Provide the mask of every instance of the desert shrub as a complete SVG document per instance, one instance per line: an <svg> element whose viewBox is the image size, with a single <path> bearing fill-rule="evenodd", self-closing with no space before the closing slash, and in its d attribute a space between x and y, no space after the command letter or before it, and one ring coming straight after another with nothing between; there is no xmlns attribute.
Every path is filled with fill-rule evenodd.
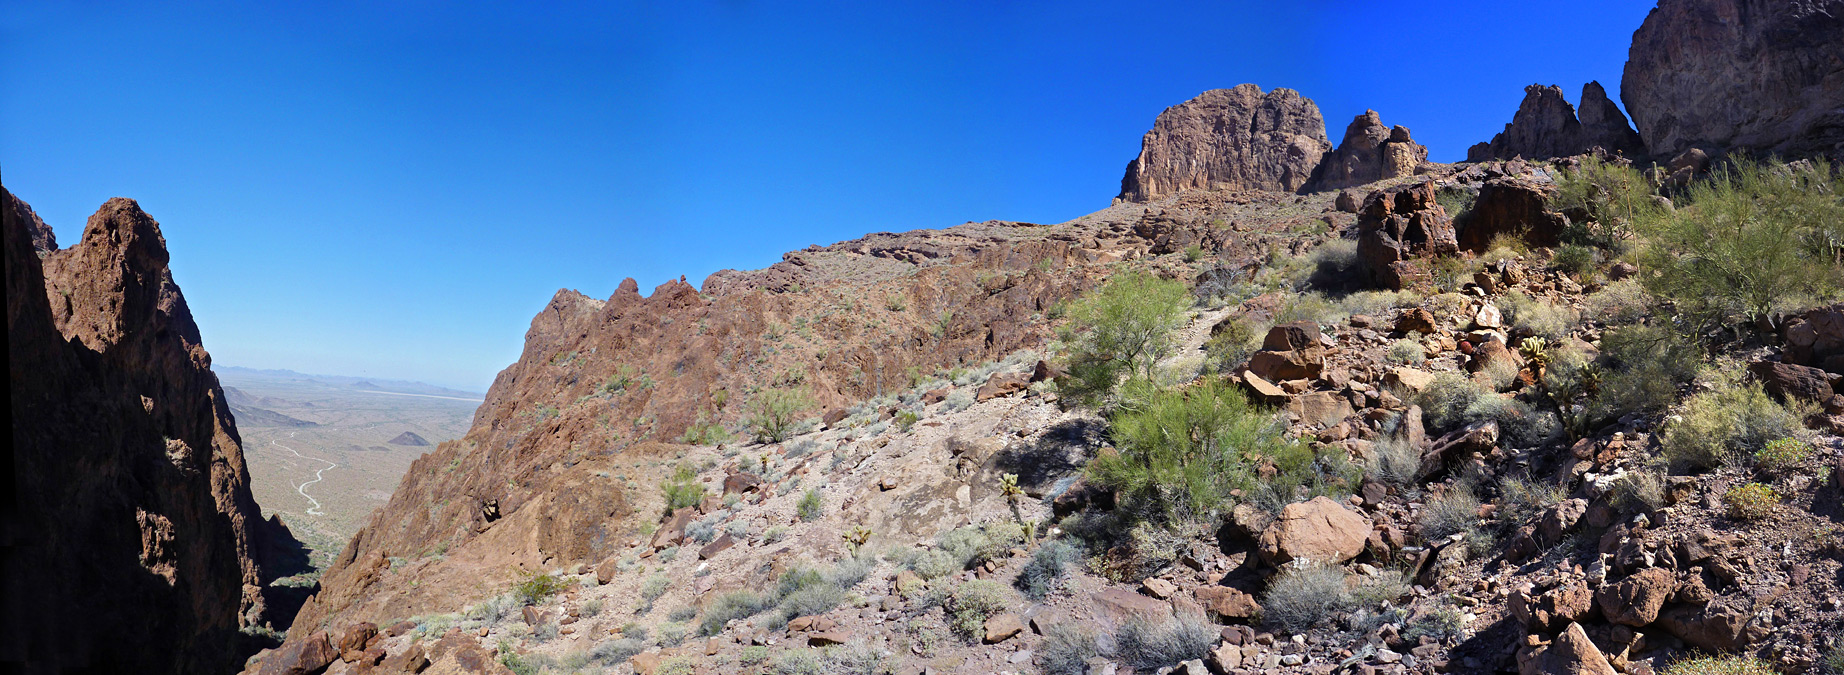
<svg viewBox="0 0 1844 675"><path fill-rule="evenodd" d="M901 432L908 432L919 420L919 416L916 412L909 410L898 411L893 420Z"/></svg>
<svg viewBox="0 0 1844 675"><path fill-rule="evenodd" d="M1758 520L1771 514L1773 507L1779 503L1780 498L1773 488L1762 483L1747 482L1736 484L1723 493L1722 499L1728 516L1738 520Z"/></svg>
<svg viewBox="0 0 1844 675"><path fill-rule="evenodd" d="M876 559L870 555L856 555L841 558L827 574L828 581L834 585L844 590L849 590L855 587L869 577L876 566Z"/></svg>
<svg viewBox="0 0 1844 675"><path fill-rule="evenodd" d="M1570 243L1565 243L1556 249L1550 261L1552 266L1562 271L1578 277L1584 277L1595 270L1598 255L1593 247Z"/></svg>
<svg viewBox="0 0 1844 675"><path fill-rule="evenodd" d="M1205 342L1206 365L1215 372L1223 373L1232 372L1246 362L1251 355L1260 349L1261 336L1257 334L1256 326L1248 318L1238 316L1230 319L1213 330L1213 335Z"/></svg>
<svg viewBox="0 0 1844 675"><path fill-rule="evenodd" d="M1137 372L1146 377L1151 377L1153 364L1168 354L1173 345L1170 334L1184 319L1187 291L1183 283L1164 279L1138 272L1124 272L1115 275L1101 287L1077 303L1071 312L1072 320L1064 339L1073 346L1070 373L1081 386L1071 391L1091 398L1109 390L1122 373Z"/></svg>
<svg viewBox="0 0 1844 675"><path fill-rule="evenodd" d="M1563 231L1562 239L1568 243L1619 252L1635 228L1655 221L1664 216L1664 208L1653 199L1654 194L1650 181L1633 166L1610 163L1595 157L1585 157L1577 169L1556 172L1558 195L1554 207L1565 210L1580 209L1587 217L1580 222L1573 222Z"/></svg>
<svg viewBox="0 0 1844 675"><path fill-rule="evenodd" d="M779 605L780 620L775 623L782 626L786 621L797 617L824 614L846 601L847 594L836 586L826 583L822 583L801 588L784 596Z"/></svg>
<svg viewBox="0 0 1844 675"><path fill-rule="evenodd" d="M1366 472L1368 476L1380 482L1399 487L1406 487L1414 484L1416 474L1419 470L1421 458L1419 449L1411 445L1405 440L1393 437L1384 437L1376 441L1367 460Z"/></svg>
<svg viewBox="0 0 1844 675"><path fill-rule="evenodd" d="M706 607L699 628L699 635L712 636L722 632L724 628L731 620L746 619L775 606L779 598L746 590L735 590L720 596Z"/></svg>
<svg viewBox="0 0 1844 675"><path fill-rule="evenodd" d="M1498 506L1493 515L1506 529L1513 529L1531 521L1546 509L1561 501L1565 495L1563 490L1557 486L1540 483L1520 477L1512 477L1500 482Z"/></svg>
<svg viewBox="0 0 1844 675"><path fill-rule="evenodd" d="M1658 468L1650 467L1642 467L1621 475L1612 485L1612 494L1615 505L1624 509L1638 509L1655 510L1664 506L1666 501L1664 472Z"/></svg>
<svg viewBox="0 0 1844 675"><path fill-rule="evenodd" d="M1443 186L1436 193L1436 200L1456 226L1461 225L1469 216L1478 195L1478 190L1458 186Z"/></svg>
<svg viewBox="0 0 1844 675"><path fill-rule="evenodd" d="M1844 210L1832 168L1822 161L1807 168L1739 160L1688 187L1688 203L1672 215L1655 219L1645 233L1650 244L1639 261L1654 273L1641 276L1651 292L1674 300L1681 311L1704 326L1738 325L1723 319L1736 314L1753 319L1836 296L1839 285L1839 269L1835 262Z"/></svg>
<svg viewBox="0 0 1844 675"><path fill-rule="evenodd" d="M1584 298L1584 316L1611 325L1623 325L1632 324L1653 314L1653 300L1635 278L1629 278L1610 283Z"/></svg>
<svg viewBox="0 0 1844 675"><path fill-rule="evenodd" d="M686 537L698 543L709 543L717 537L718 524L727 514L721 510L708 516L698 519L687 525L685 532Z"/></svg>
<svg viewBox="0 0 1844 675"><path fill-rule="evenodd" d="M1795 438L1781 438L1769 442L1754 455L1756 466L1763 470L1773 473L1788 471L1801 467L1810 459L1812 452L1811 446Z"/></svg>
<svg viewBox="0 0 1844 675"><path fill-rule="evenodd" d="M1349 315L1339 303L1334 302L1317 292L1306 292L1288 297L1274 315L1273 324L1280 324L1304 321L1322 325L1343 322Z"/></svg>
<svg viewBox="0 0 1844 675"><path fill-rule="evenodd" d="M1778 671L1769 663L1752 656L1728 655L1730 656L1699 656L1675 661L1661 671L1661 675L1775 675Z"/></svg>
<svg viewBox="0 0 1844 675"><path fill-rule="evenodd" d="M1060 585L1069 564L1081 558L1080 550L1060 540L1051 540L1039 547L1014 581L1014 587L1034 601L1041 601Z"/></svg>
<svg viewBox="0 0 1844 675"><path fill-rule="evenodd" d="M1422 637L1431 637L1438 641L1444 641L1449 638L1460 636L1463 632L1464 622L1462 613L1452 606L1442 605L1434 610L1423 614L1404 628L1402 635L1404 640L1412 644L1419 642Z"/></svg>
<svg viewBox="0 0 1844 675"><path fill-rule="evenodd" d="M1432 432L1445 432L1487 420L1498 422L1502 439L1517 447L1531 447L1553 440L1560 432L1560 424L1555 415L1549 412L1536 410L1524 402L1498 394L1489 387L1467 376L1456 373L1444 373L1436 376L1413 400L1424 410L1424 418Z"/></svg>
<svg viewBox="0 0 1844 675"><path fill-rule="evenodd" d="M768 647L759 645L752 645L743 648L738 656L738 662L742 665L754 665L762 663L768 660L769 656L769 651Z"/></svg>
<svg viewBox="0 0 1844 675"><path fill-rule="evenodd" d="M834 647L826 650L823 659L829 674L836 675L890 675L896 672L894 664L878 649L862 644L854 644Z"/></svg>
<svg viewBox="0 0 1844 675"><path fill-rule="evenodd" d="M469 608L466 614L467 618L481 622L487 625L493 625L498 623L514 613L522 604L520 599L515 593L509 593L504 595L496 596L480 601Z"/></svg>
<svg viewBox="0 0 1844 675"><path fill-rule="evenodd" d="M962 584L953 590L944 603L951 629L969 641L977 641L982 637L985 621L1004 610L1009 604L1003 585L987 580L973 580Z"/></svg>
<svg viewBox="0 0 1844 675"><path fill-rule="evenodd" d="M620 664L625 662L633 656L645 650L648 646L644 639L637 639L625 637L603 641L590 650L590 658L599 663L611 666Z"/></svg>
<svg viewBox="0 0 1844 675"><path fill-rule="evenodd" d="M1331 492L1353 477L1350 473L1334 474L1340 468L1315 456L1312 450L1286 438L1272 416L1253 405L1242 392L1211 378L1185 390L1171 391L1132 384L1123 389L1121 407L1109 418L1118 452L1097 457L1087 469L1095 482L1120 492L1138 512L1168 523L1201 519L1225 505L1232 490L1271 487L1286 491L1289 500L1293 488L1306 484L1322 493ZM1271 457L1282 471L1268 482L1254 481L1252 461Z"/></svg>
<svg viewBox="0 0 1844 675"><path fill-rule="evenodd" d="M1183 251L1183 255L1186 262L1195 262L1203 258L1205 254L1204 250L1199 245L1193 244L1186 247Z"/></svg>
<svg viewBox="0 0 1844 675"><path fill-rule="evenodd" d="M704 497L705 488L697 479L696 471L691 465L682 463L676 467L673 474L662 485L662 492L665 499L667 512L698 505Z"/></svg>
<svg viewBox="0 0 1844 675"><path fill-rule="evenodd" d="M1221 638L1220 629L1197 613L1182 613L1174 619L1156 623L1142 618L1135 618L1122 625L1115 635L1116 647L1115 656L1138 670L1151 671L1175 665L1183 661L1203 658Z"/></svg>
<svg viewBox="0 0 1844 675"><path fill-rule="evenodd" d="M1307 563L1288 567L1272 579L1261 601L1264 622L1292 632L1301 632L1321 620L1348 613L1358 605L1346 585L1346 574L1341 567L1317 563Z"/></svg>
<svg viewBox="0 0 1844 675"><path fill-rule="evenodd" d="M1676 402L1678 388L1695 378L1701 359L1701 347L1677 331L1658 325L1632 325L1609 330L1602 338L1602 371L1597 392L1590 406L1591 416L1596 420L1612 420L1631 413L1654 414L1662 411Z"/></svg>
<svg viewBox="0 0 1844 675"><path fill-rule="evenodd" d="M1709 390L1700 392L1687 399L1676 419L1664 431L1662 443L1663 454L1676 470L1697 470L1713 468L1752 454L1764 448L1770 441L1794 435L1802 428L1798 416L1773 401L1758 384L1742 383L1724 379Z"/></svg>
<svg viewBox="0 0 1844 675"><path fill-rule="evenodd" d="M818 654L810 650L793 649L784 651L776 655L770 663L769 670L776 675L824 675L825 668L820 659Z"/></svg>
<svg viewBox="0 0 1844 675"><path fill-rule="evenodd" d="M804 387L767 388L758 393L751 402L751 413L747 423L758 443L778 443L786 440L798 424L797 413L809 406L811 402Z"/></svg>
<svg viewBox="0 0 1844 675"><path fill-rule="evenodd" d="M957 390L947 395L942 404L944 409L948 412L958 412L966 409L972 406L975 402L973 393L965 390Z"/></svg>
<svg viewBox="0 0 1844 675"><path fill-rule="evenodd" d="M1520 292L1513 291L1500 298L1497 303L1509 325L1533 335L1553 340L1564 337L1577 320L1572 310L1542 302Z"/></svg>
<svg viewBox="0 0 1844 675"><path fill-rule="evenodd" d="M1387 359L1392 362L1419 365L1426 362L1426 350L1420 343L1414 340L1404 338L1393 341L1387 351Z"/></svg>
<svg viewBox="0 0 1844 675"><path fill-rule="evenodd" d="M1046 675L1085 675L1088 671L1088 661L1100 655L1097 635L1087 627L1070 623L1051 624L1037 650L1041 658L1041 668Z"/></svg>
<svg viewBox="0 0 1844 675"><path fill-rule="evenodd" d="M534 605L542 603L553 595L565 589L568 585L562 579L547 573L526 573L515 585L512 592L514 597L524 605Z"/></svg>
<svg viewBox="0 0 1844 675"><path fill-rule="evenodd" d="M796 503L797 515L804 521L816 520L823 515L823 499L818 488L809 488Z"/></svg>
<svg viewBox="0 0 1844 675"><path fill-rule="evenodd" d="M1348 294L1341 299L1339 303L1343 312L1352 315L1378 316L1395 308L1412 307L1422 298L1412 291L1365 290Z"/></svg>
<svg viewBox="0 0 1844 675"><path fill-rule="evenodd" d="M670 578L662 573L651 576L643 583L641 595L645 606L649 607L666 592L670 584Z"/></svg>
<svg viewBox="0 0 1844 675"><path fill-rule="evenodd" d="M728 430L720 423L706 419L702 413L695 422L688 426L680 438L681 443L693 445L713 445L728 442L732 437Z"/></svg>
<svg viewBox="0 0 1844 675"><path fill-rule="evenodd" d="M668 613L668 621L680 623L685 623L696 617L697 613L697 608L693 606L680 606Z"/></svg>
<svg viewBox="0 0 1844 675"><path fill-rule="evenodd" d="M1425 541L1433 542L1455 534L1477 535L1478 531L1478 514L1480 503L1470 486L1461 481L1457 481L1442 494L1426 503L1418 518L1422 536Z"/></svg>
<svg viewBox="0 0 1844 675"><path fill-rule="evenodd" d="M775 543L784 539L789 529L785 526L778 525L770 527L764 531L763 536L765 543Z"/></svg>

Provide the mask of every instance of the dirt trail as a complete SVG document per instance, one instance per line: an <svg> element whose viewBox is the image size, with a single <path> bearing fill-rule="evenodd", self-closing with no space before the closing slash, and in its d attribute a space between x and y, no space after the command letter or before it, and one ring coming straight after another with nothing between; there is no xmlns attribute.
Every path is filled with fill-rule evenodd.
<svg viewBox="0 0 1844 675"><path fill-rule="evenodd" d="M327 466L317 470L315 478L297 485L295 490L314 505L304 512L308 515L325 515L319 502L305 491L306 486L323 481L325 471L339 467L336 463L322 458L305 456L288 446L282 445L272 439L270 444L288 451L299 458L325 462ZM291 438L296 434L290 433Z"/></svg>

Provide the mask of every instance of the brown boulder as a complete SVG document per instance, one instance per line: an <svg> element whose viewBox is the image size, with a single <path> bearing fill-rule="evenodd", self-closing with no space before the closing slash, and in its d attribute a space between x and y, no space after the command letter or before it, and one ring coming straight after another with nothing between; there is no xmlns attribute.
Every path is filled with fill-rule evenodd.
<svg viewBox="0 0 1844 675"><path fill-rule="evenodd" d="M1052 381L1066 374L1063 370L1041 359L1036 362L1029 380L1033 383L1045 381Z"/></svg>
<svg viewBox="0 0 1844 675"><path fill-rule="evenodd" d="M1282 403L1290 399L1290 395L1278 386L1253 372L1245 372L1238 378L1258 402L1269 404Z"/></svg>
<svg viewBox="0 0 1844 675"><path fill-rule="evenodd" d="M1015 614L1008 612L993 616L984 622L984 641L988 644L995 644L1009 639L1023 632L1026 628L1021 618Z"/></svg>
<svg viewBox="0 0 1844 675"><path fill-rule="evenodd" d="M1367 197L1358 219L1358 264L1361 272L1372 285L1398 290L1426 275L1410 262L1414 258L1456 254L1459 249L1451 220L1435 198L1435 186L1431 181L1374 192Z"/></svg>
<svg viewBox="0 0 1844 675"><path fill-rule="evenodd" d="M1251 355L1247 370L1269 381L1315 379L1323 372L1327 350L1321 342L1321 333L1317 325L1311 322L1296 322L1273 327L1265 337L1262 350Z"/></svg>
<svg viewBox="0 0 1844 675"><path fill-rule="evenodd" d="M1392 330L1401 334L1414 333L1431 334L1439 331L1439 324L1435 318L1429 310L1420 307L1404 310L1397 318Z"/></svg>
<svg viewBox="0 0 1844 675"><path fill-rule="evenodd" d="M1222 620L1231 621L1248 621L1260 616L1261 607L1254 596L1231 587L1216 585L1198 587L1194 593L1197 601L1208 613Z"/></svg>
<svg viewBox="0 0 1844 675"><path fill-rule="evenodd" d="M814 631L807 634L807 642L809 646L820 647L845 644L849 642L854 635L851 631L841 628L834 628L829 630Z"/></svg>
<svg viewBox="0 0 1844 675"><path fill-rule="evenodd" d="M700 560L707 560L732 547L736 541L727 533L725 533L699 549L698 555Z"/></svg>
<svg viewBox="0 0 1844 675"><path fill-rule="evenodd" d="M1354 214L1358 212L1361 206L1361 198L1358 193L1350 190L1342 190L1335 199L1335 207L1338 211Z"/></svg>
<svg viewBox="0 0 1844 675"><path fill-rule="evenodd" d="M1286 409L1296 415L1302 423L1324 427L1333 426L1353 415L1355 411L1348 400L1335 392L1320 391L1306 393L1295 397L1287 403Z"/></svg>
<svg viewBox="0 0 1844 675"><path fill-rule="evenodd" d="M739 472L726 475L723 484L723 494L746 494L758 490L763 482L761 478L752 473Z"/></svg>
<svg viewBox="0 0 1844 675"><path fill-rule="evenodd" d="M995 373L987 381L977 392L975 398L977 402L984 402L999 397L1007 396L1027 389L1030 384L1029 376L1017 373Z"/></svg>
<svg viewBox="0 0 1844 675"><path fill-rule="evenodd" d="M1345 508L1335 501L1321 495L1309 501L1291 504L1283 508L1281 514L1263 531L1258 544L1261 557L1269 563L1278 566L1295 560L1306 559L1331 563L1342 563L1356 557L1363 550L1372 525L1368 519Z"/></svg>
<svg viewBox="0 0 1844 675"><path fill-rule="evenodd" d="M1676 593L1678 585L1675 575L1668 570L1654 567L1644 569L1618 582L1603 585L1595 595L1603 615L1611 622L1636 627L1643 627L1657 620L1660 609Z"/></svg>
<svg viewBox="0 0 1844 675"><path fill-rule="evenodd" d="M1142 141L1142 151L1128 166L1117 201L1147 201L1187 189L1250 189L1293 192L1305 185L1323 155L1331 149L1320 112L1313 102L1291 89L1278 88L1264 94L1255 84L1244 84L1234 88L1211 90L1162 112Z"/></svg>
<svg viewBox="0 0 1844 675"><path fill-rule="evenodd" d="M1755 623L1752 616L1742 608L1711 605L1675 605L1660 611L1656 625L1693 647L1712 652L1730 652L1738 650L1766 636L1768 629Z"/></svg>
<svg viewBox="0 0 1844 675"><path fill-rule="evenodd" d="M1486 453L1496 447L1500 431L1496 421L1486 420L1452 431L1436 440L1423 451L1416 475L1418 481L1440 473L1450 463L1473 452Z"/></svg>
<svg viewBox="0 0 1844 675"><path fill-rule="evenodd" d="M684 530L696 516L696 509L692 507L684 507L673 512L669 519L658 528L651 540L651 547L656 550L667 548L678 544L683 538Z"/></svg>
<svg viewBox="0 0 1844 675"><path fill-rule="evenodd" d="M1118 588L1107 588L1093 593L1090 597L1098 611L1118 624L1137 619L1158 623L1173 616L1170 603Z"/></svg>
<svg viewBox="0 0 1844 675"><path fill-rule="evenodd" d="M1569 624L1586 619L1595 607L1595 593L1585 582L1576 581L1567 583L1534 596L1522 591L1512 593L1508 600L1508 607L1514 617L1530 631L1545 633L1558 630Z"/></svg>
<svg viewBox="0 0 1844 675"><path fill-rule="evenodd" d="M1597 647L1591 641L1579 623L1571 623L1555 640L1546 645L1525 648L1518 653L1519 675L1618 675L1616 671Z"/></svg>
<svg viewBox="0 0 1844 675"><path fill-rule="evenodd" d="M1761 383L1766 391L1782 401L1791 396L1821 403L1828 401L1835 394L1825 371L1812 367L1780 362L1757 361L1749 364L1748 369Z"/></svg>
<svg viewBox="0 0 1844 675"><path fill-rule="evenodd" d="M387 655L380 665L382 671L388 673L420 673L428 667L430 663L420 641L412 643L402 651Z"/></svg>
<svg viewBox="0 0 1844 675"><path fill-rule="evenodd" d="M1563 537L1575 527L1587 509L1588 501L1578 498L1564 500L1548 508L1537 520L1535 533L1541 546L1552 546L1562 541Z"/></svg>
<svg viewBox="0 0 1844 675"><path fill-rule="evenodd" d="M339 640L337 647L341 652L362 651L366 648L368 642L378 634L378 628L376 624L371 622L360 622L347 628Z"/></svg>
<svg viewBox="0 0 1844 675"><path fill-rule="evenodd" d="M308 675L321 672L329 665L339 658L339 653L324 631L309 635L305 640L287 642L262 660L261 675Z"/></svg>
<svg viewBox="0 0 1844 675"><path fill-rule="evenodd" d="M830 429L848 417L848 410L841 408L837 408L827 411L822 417L822 422L826 428Z"/></svg>
<svg viewBox="0 0 1844 675"><path fill-rule="evenodd" d="M1560 235L1569 223L1564 216L1550 208L1559 193L1553 185L1524 178L1506 177L1489 180L1482 186L1469 214L1456 236L1460 248L1481 254L1489 249L1493 240L1500 236L1516 236L1532 247L1554 247L1560 244Z"/></svg>

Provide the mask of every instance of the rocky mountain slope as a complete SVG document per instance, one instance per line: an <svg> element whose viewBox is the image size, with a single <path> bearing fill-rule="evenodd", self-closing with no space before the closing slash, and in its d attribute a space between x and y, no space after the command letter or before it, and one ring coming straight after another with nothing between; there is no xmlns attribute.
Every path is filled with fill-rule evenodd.
<svg viewBox="0 0 1844 675"><path fill-rule="evenodd" d="M265 585L287 566L300 563L292 537L279 521L265 521L251 496L237 430L183 297L167 269L167 251L157 223L129 199L112 199L90 218L79 244L59 250L47 226L9 191L4 194L14 505L6 514L4 627L0 627L0 659L31 672L225 672L260 645L240 629L284 628L293 608L265 593Z"/></svg>

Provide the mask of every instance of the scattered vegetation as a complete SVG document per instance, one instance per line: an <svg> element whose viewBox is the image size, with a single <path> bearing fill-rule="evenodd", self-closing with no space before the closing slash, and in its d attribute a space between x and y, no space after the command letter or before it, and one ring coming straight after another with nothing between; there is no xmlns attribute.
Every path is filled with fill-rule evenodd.
<svg viewBox="0 0 1844 675"><path fill-rule="evenodd" d="M702 502L706 489L698 480L695 468L688 464L682 463L676 467L672 475L662 485L662 491L666 501L665 509L667 513L683 508L695 506Z"/></svg>
<svg viewBox="0 0 1844 675"><path fill-rule="evenodd" d="M818 488L810 488L801 497L796 506L798 517L805 522L815 520L823 515L823 499Z"/></svg>
<svg viewBox="0 0 1844 675"><path fill-rule="evenodd" d="M1092 401L1109 391L1123 374L1136 373L1145 378L1153 376L1153 365L1171 351L1170 332L1183 320L1188 292L1182 282L1166 280L1139 272L1121 272L1072 308L1072 322L1065 330L1063 339L1073 347L1069 370L1071 385L1067 390L1077 398Z"/></svg>
<svg viewBox="0 0 1844 675"><path fill-rule="evenodd" d="M1755 465L1762 470L1772 473L1780 473L1796 469L1804 465L1812 456L1812 446L1794 438L1780 438L1767 443L1763 448L1755 453Z"/></svg>
<svg viewBox="0 0 1844 675"><path fill-rule="evenodd" d="M1420 343L1414 340L1404 338L1393 341L1387 351L1387 358L1390 362L1418 365L1426 362L1426 350Z"/></svg>
<svg viewBox="0 0 1844 675"><path fill-rule="evenodd" d="M515 598L524 605L536 605L542 603L553 595L565 589L568 585L562 579L547 573L528 573L518 582L514 585L512 593Z"/></svg>
<svg viewBox="0 0 1844 675"><path fill-rule="evenodd" d="M1388 574L1363 579L1355 584L1347 583L1347 573L1339 566L1308 562L1290 566L1271 580L1262 600L1264 621L1288 631L1300 632L1320 621L1346 615L1365 604L1376 604L1401 597L1408 589L1399 574L1392 577Z"/></svg>
<svg viewBox="0 0 1844 675"><path fill-rule="evenodd" d="M1724 492L1722 499L1728 516L1737 520L1759 520L1771 514L1773 509L1779 502L1780 498L1773 488L1765 484L1753 482L1737 483Z"/></svg>
<svg viewBox="0 0 1844 675"><path fill-rule="evenodd" d="M1031 560L1023 567L1013 585L1031 600L1040 602L1059 587L1070 563L1080 560L1081 554L1079 549L1061 540L1047 541L1035 551Z"/></svg>
<svg viewBox="0 0 1844 675"><path fill-rule="evenodd" d="M1673 662L1661 671L1661 675L1775 675L1776 671L1772 665L1753 656L1729 655L1727 656L1699 656Z"/></svg>
<svg viewBox="0 0 1844 675"><path fill-rule="evenodd" d="M1136 669L1148 672L1176 665L1183 661L1203 658L1221 638L1220 629L1197 613L1181 613L1177 618L1157 623L1138 618L1129 621L1122 625L1115 637L1117 657Z"/></svg>
<svg viewBox="0 0 1844 675"><path fill-rule="evenodd" d="M1045 675L1085 675L1088 671L1088 660L1100 655L1097 633L1087 627L1070 623L1058 623L1051 625L1038 649L1042 659L1041 666Z"/></svg>
<svg viewBox="0 0 1844 675"><path fill-rule="evenodd" d="M1711 389L1695 394L1686 401L1674 422L1664 429L1662 448L1665 457L1675 469L1695 471L1717 467L1751 455L1765 448L1769 442L1794 435L1801 429L1799 417L1773 401L1758 384L1742 383L1723 377Z"/></svg>
<svg viewBox="0 0 1844 675"><path fill-rule="evenodd" d="M943 603L948 615L949 625L952 630L968 641L977 641L982 637L985 621L1008 607L1008 599L1003 586L989 580L975 579L964 583L953 589Z"/></svg>
<svg viewBox="0 0 1844 675"><path fill-rule="evenodd" d="M798 387L784 388L769 388L757 393L752 402L748 425L758 443L777 443L787 440L796 424L796 414L811 404L806 391Z"/></svg>

